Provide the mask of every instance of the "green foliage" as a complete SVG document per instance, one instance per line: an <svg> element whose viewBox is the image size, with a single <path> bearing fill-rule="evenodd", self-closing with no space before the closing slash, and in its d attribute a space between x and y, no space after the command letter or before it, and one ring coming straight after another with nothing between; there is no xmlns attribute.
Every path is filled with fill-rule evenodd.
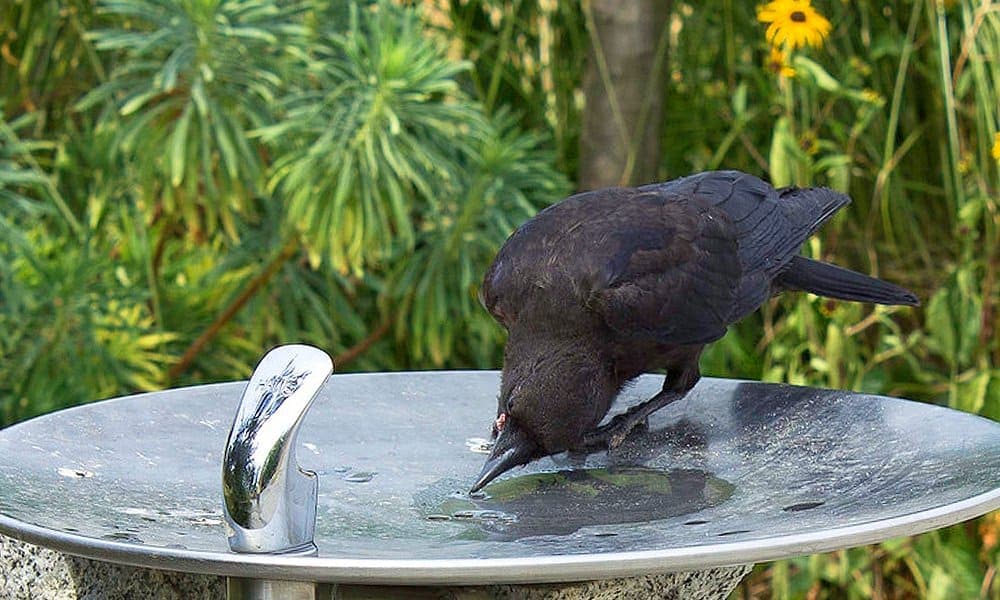
<svg viewBox="0 0 1000 600"><path fill-rule="evenodd" d="M44 193L47 189L49 181L44 172L39 169L31 153L45 147L45 142L22 141L16 132L30 124L31 118L23 117L11 123L0 120L0 200L8 210L4 212L11 217L18 213L28 215L38 212L41 208L30 198L32 194Z"/></svg>
<svg viewBox="0 0 1000 600"><path fill-rule="evenodd" d="M537 210L569 192L566 173L575 173L582 106L580 84L589 48L585 2L455 0L414 3L317 0L42 0L6 3L0 13L0 425L101 397L182 384L245 377L263 349L280 342L305 341L337 355L338 370L499 366L502 332L477 304L480 277L505 236ZM672 3L660 163L662 179L711 168L737 168L767 176L777 184L824 184L850 193L854 201L805 252L898 281L917 291L925 305L917 311L839 303L799 293L777 298L707 349L701 366L707 374L849 388L926 400L1000 419L1000 248L1000 163L992 152L1000 124L1000 13L990 2L922 0L855 3L813 0L834 26L823 47L797 50L776 68L752 2ZM761 566L739 593L780 598L1000 597L1000 520L989 518L912 539Z"/></svg>
<svg viewBox="0 0 1000 600"><path fill-rule="evenodd" d="M300 10L293 2L287 7L271 0L224 2L220 0L106 0L99 3L99 15L110 20L110 27L90 31L87 36L98 50L117 54L107 81L81 98L74 107L81 111L108 102L114 110L106 111L97 126L116 130L115 148L138 190L137 197L148 214L164 214L180 221L197 237L221 224L229 235L236 237L235 214L246 213L248 198L258 191L265 172L260 152L246 136L247 129L269 125L281 78L283 40L292 40L300 28L293 19Z"/></svg>
<svg viewBox="0 0 1000 600"><path fill-rule="evenodd" d="M0 278L4 281L0 298L0 421L8 422L129 389L152 390L163 386L162 368L172 360L162 350L172 335L154 330L143 283L132 280L126 265L111 266L104 256L110 251L107 241L72 217L48 176L39 167L33 153L51 146L42 142L22 143L15 131L17 124L0 123L0 197L6 209L0 217ZM119 218L135 218L126 206Z"/></svg>
<svg viewBox="0 0 1000 600"><path fill-rule="evenodd" d="M456 342L463 333L461 346L472 357L477 367L497 366L497 349L502 340L497 326L479 305L477 295L483 273L499 247L514 228L533 214L537 208L530 198L538 192L555 198L565 192L565 180L551 175L546 168L552 158L538 151L540 138L521 134L509 114L500 113L478 132L473 150L475 158L455 180L456 186L452 197L435 205L421 228L416 249L411 259L401 263L389 279L389 299L399 303L398 330L412 329L409 351L416 360L430 358L433 364L442 364L456 351ZM464 329L455 329L456 317ZM405 314L411 323L401 322Z"/></svg>
<svg viewBox="0 0 1000 600"><path fill-rule="evenodd" d="M445 192L455 193L448 184L456 181L475 150L469 142L483 126L478 107L459 91L455 77L466 65L446 59L435 40L426 37L415 14L381 10L362 20L353 6L347 32L332 32L313 45L304 69L312 86L297 91L287 99L287 114L276 125L257 131L281 156L275 163L271 186L288 200L288 216L315 254L325 253L339 271L359 275L365 266L391 260L394 254L413 250L417 218L426 211L435 209Z"/></svg>
<svg viewBox="0 0 1000 600"><path fill-rule="evenodd" d="M4 203L0 256L4 283L0 319L4 332L0 349L0 424L101 397L189 382L245 377L263 348L286 341L309 341L338 356L338 368L380 369L437 366L492 366L499 360L500 332L475 302L479 279L500 243L515 225L568 191L566 179L553 170L545 136L523 133L514 117L498 108L489 115L462 85L468 62L448 56L444 36L428 34L418 11L391 3L164 1L105 1L60 12L53 5L17 6L5 15L33 40L3 46L23 53L0 65L0 84L25 81L22 73L45 72L55 83L72 71L94 87L42 107L8 97L15 118L0 123L0 198ZM53 31L61 32L65 64L35 50ZM50 21L25 23L26 16L41 14ZM67 19L81 27L63 31Z"/></svg>
<svg viewBox="0 0 1000 600"><path fill-rule="evenodd" d="M87 25L92 17L94 3L90 0L36 0L5 2L0 8L0 112L10 115L34 113L33 132L37 134L51 124L57 124L67 117L68 107L97 80L104 77L103 66L92 47L83 41Z"/></svg>
<svg viewBox="0 0 1000 600"><path fill-rule="evenodd" d="M576 2L557 2L553 0L503 2L448 0L423 3L434 7L428 20L449 37L453 46L473 64L468 77L477 97L482 99L488 112L504 105L533 108L519 117L528 129L552 131L557 163L562 173L577 173L581 104L579 94L583 66L589 48L589 40L580 4Z"/></svg>

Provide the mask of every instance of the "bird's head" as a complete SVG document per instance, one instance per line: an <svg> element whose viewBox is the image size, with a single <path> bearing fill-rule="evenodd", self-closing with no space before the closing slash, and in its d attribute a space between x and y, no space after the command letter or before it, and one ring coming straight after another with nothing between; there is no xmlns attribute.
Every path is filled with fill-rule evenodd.
<svg viewBox="0 0 1000 600"><path fill-rule="evenodd" d="M589 351L579 344L551 344L537 343L530 353L520 353L510 339L506 351L497 418L493 425L494 446L471 492L475 492L506 471L536 459L580 446L585 434L594 429L607 412L617 392L608 363L596 352Z"/></svg>

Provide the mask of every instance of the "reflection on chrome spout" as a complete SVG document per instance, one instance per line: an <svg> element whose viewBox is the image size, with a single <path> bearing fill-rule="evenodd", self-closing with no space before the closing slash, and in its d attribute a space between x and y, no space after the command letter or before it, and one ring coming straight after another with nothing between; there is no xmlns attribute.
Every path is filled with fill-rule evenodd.
<svg viewBox="0 0 1000 600"><path fill-rule="evenodd" d="M303 418L320 388L334 368L330 357L319 349L304 345L285 345L273 349L258 364L242 396L225 448L222 478L225 517L231 551L247 553L314 553L316 549L313 543L315 524L318 482L316 474L299 468L295 455L296 436Z"/></svg>

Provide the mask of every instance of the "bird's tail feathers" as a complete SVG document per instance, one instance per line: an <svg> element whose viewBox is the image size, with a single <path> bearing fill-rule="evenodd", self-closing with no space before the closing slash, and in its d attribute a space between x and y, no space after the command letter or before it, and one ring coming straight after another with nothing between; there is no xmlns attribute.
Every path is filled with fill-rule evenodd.
<svg viewBox="0 0 1000 600"><path fill-rule="evenodd" d="M799 256L792 259L787 270L779 276L778 283L785 288L810 292L822 296L844 300L891 305L903 305L916 306L920 304L919 299L911 292L897 285L831 264Z"/></svg>

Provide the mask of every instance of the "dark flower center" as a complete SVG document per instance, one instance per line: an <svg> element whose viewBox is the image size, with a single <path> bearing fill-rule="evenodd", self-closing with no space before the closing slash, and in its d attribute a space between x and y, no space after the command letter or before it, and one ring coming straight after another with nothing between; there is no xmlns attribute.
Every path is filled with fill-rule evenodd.
<svg viewBox="0 0 1000 600"><path fill-rule="evenodd" d="M800 11L795 11L790 14L789 18L794 22L802 23L806 21L806 16L804 12Z"/></svg>

